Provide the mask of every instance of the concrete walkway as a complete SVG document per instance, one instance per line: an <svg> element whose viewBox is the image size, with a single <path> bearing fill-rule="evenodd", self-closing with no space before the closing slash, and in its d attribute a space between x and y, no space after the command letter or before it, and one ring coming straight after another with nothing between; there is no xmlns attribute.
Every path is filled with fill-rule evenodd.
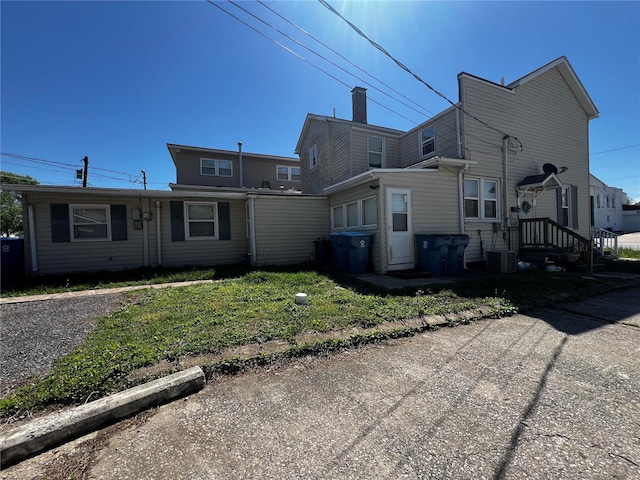
<svg viewBox="0 0 640 480"><path fill-rule="evenodd" d="M558 478L569 479L640 478L640 373L637 356L640 335L640 287L635 287L580 302L503 319L479 321L321 358L303 358L289 364L213 381L197 394L23 462L0 473L1 479L51 478L56 472L73 475L73 465L90 479L297 478L319 479L468 478Z"/></svg>

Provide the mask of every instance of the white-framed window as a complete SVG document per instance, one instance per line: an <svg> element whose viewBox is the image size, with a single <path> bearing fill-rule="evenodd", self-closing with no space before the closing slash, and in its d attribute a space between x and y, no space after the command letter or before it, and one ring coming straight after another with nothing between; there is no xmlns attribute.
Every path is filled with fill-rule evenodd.
<svg viewBox="0 0 640 480"><path fill-rule="evenodd" d="M498 202L498 182L494 180L478 178L466 178L464 182L464 204L465 218L470 219L495 220L499 219Z"/></svg>
<svg viewBox="0 0 640 480"><path fill-rule="evenodd" d="M377 197L373 196L362 200L362 226L365 227L373 226L377 226Z"/></svg>
<svg viewBox="0 0 640 480"><path fill-rule="evenodd" d="M110 205L83 204L69 204L71 236L71 241L111 241Z"/></svg>
<svg viewBox="0 0 640 480"><path fill-rule="evenodd" d="M333 230L345 229L355 229L377 227L377 197L373 196L344 204L337 205L332 208L332 224Z"/></svg>
<svg viewBox="0 0 640 480"><path fill-rule="evenodd" d="M300 171L300 167L277 166L277 179L285 181L301 181Z"/></svg>
<svg viewBox="0 0 640 480"><path fill-rule="evenodd" d="M218 238L217 203L199 202L184 202L185 216L185 239L190 240L207 239L209 240Z"/></svg>
<svg viewBox="0 0 640 480"><path fill-rule="evenodd" d="M420 131L420 144L421 158L430 157L435 151L435 126L432 124L425 128Z"/></svg>
<svg viewBox="0 0 640 480"><path fill-rule="evenodd" d="M344 228L345 223L344 214L344 205L340 205L332 208L332 223L333 229L340 229Z"/></svg>
<svg viewBox="0 0 640 480"><path fill-rule="evenodd" d="M383 168L385 162L384 161L384 137L372 136L368 136L368 165L369 169L378 168Z"/></svg>
<svg viewBox="0 0 640 480"><path fill-rule="evenodd" d="M201 174L203 175L220 176L229 177L233 176L233 166L232 161L228 160L218 160L216 159L200 158Z"/></svg>
<svg viewBox="0 0 640 480"><path fill-rule="evenodd" d="M559 216L558 221L562 226L569 227L570 225L570 189L566 187L561 188L561 199L559 207ZM607 195L607 204L609 199Z"/></svg>
<svg viewBox="0 0 640 480"><path fill-rule="evenodd" d="M318 154L316 145L314 144L309 150L309 161L310 169L314 168L317 166L318 162Z"/></svg>

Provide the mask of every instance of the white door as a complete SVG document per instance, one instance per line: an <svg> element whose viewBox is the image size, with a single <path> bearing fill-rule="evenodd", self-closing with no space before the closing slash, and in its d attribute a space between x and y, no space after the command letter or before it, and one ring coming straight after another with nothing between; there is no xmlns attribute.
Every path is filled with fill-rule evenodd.
<svg viewBox="0 0 640 480"><path fill-rule="evenodd" d="M388 270L402 270L414 268L414 257L413 238L411 220L411 208L410 193L409 189L391 188L387 188L387 213L386 217L387 239L387 256Z"/></svg>

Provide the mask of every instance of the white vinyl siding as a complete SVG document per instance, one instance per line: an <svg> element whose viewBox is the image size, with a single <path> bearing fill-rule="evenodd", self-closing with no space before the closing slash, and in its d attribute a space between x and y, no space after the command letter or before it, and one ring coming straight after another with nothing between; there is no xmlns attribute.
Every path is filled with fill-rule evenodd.
<svg viewBox="0 0 640 480"><path fill-rule="evenodd" d="M71 234L71 242L101 241L107 241L111 240L110 209L109 205L101 205L89 204L81 205L72 203L69 207Z"/></svg>

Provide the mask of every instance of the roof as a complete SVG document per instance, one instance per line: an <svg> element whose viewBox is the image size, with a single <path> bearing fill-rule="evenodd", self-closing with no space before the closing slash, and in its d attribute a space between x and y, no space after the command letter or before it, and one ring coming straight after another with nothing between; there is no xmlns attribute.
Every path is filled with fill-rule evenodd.
<svg viewBox="0 0 640 480"><path fill-rule="evenodd" d="M202 147L184 145L167 143L167 147L175 164L176 162L175 153L179 153L183 150L189 150L203 153L204 154L213 156L220 155L226 155L239 156L239 150L228 150L214 149ZM295 157L289 157L254 153L242 151L243 157L251 157L269 160L295 162L299 162L299 158Z"/></svg>
<svg viewBox="0 0 640 480"><path fill-rule="evenodd" d="M506 86L512 89L521 86L534 79L544 74L553 68L557 68L586 113L588 118L591 119L598 117L599 112L568 60L565 56L563 56L541 67Z"/></svg>

